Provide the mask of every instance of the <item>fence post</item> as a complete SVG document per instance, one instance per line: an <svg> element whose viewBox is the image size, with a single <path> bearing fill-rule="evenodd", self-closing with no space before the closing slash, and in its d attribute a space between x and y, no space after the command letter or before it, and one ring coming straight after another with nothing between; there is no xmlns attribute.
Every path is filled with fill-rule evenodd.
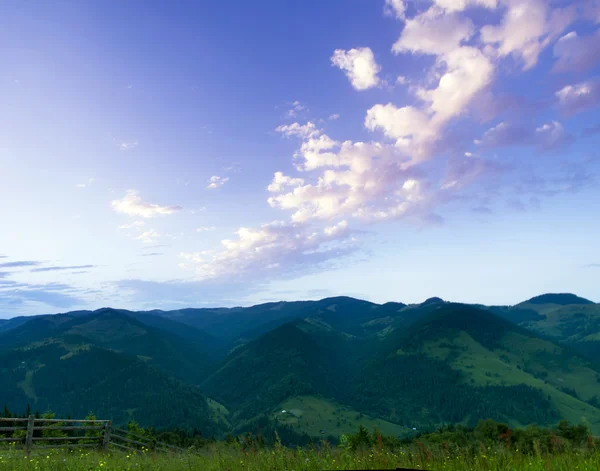
<svg viewBox="0 0 600 471"><path fill-rule="evenodd" d="M31 449L33 440L34 424L34 419L35 421L34 415L29 415L27 425L27 430L25 444L25 452L27 456L29 456Z"/></svg>
<svg viewBox="0 0 600 471"><path fill-rule="evenodd" d="M107 421L104 427L102 443L102 447L104 452L108 452L108 448L110 439L110 435L112 426L112 420L108 420L110 421Z"/></svg>

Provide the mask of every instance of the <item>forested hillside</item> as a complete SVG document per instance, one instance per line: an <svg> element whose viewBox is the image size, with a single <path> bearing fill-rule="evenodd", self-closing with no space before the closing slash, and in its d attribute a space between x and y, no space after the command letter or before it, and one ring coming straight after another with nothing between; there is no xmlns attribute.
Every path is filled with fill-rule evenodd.
<svg viewBox="0 0 600 471"><path fill-rule="evenodd" d="M394 302L380 305L347 297L330 298L314 301L272 303L245 308L131 312L125 310L105 309L9 320L0 323L0 399L13 410L23 410L27 404L43 412L47 407L58 413L85 416L88 412L123 423L133 419L145 425L169 427L173 425L217 435L255 428L278 428L290 436L339 435L360 425L378 425L399 436L419 429L452 423L473 426L481 418L492 418L518 427L529 424L554 425L564 418L576 424L584 420L594 431L600 431L600 370L594 357L600 337L600 311L598 305L573 295L543 295L515 306L477 306L451 303L435 297L415 306Z"/></svg>

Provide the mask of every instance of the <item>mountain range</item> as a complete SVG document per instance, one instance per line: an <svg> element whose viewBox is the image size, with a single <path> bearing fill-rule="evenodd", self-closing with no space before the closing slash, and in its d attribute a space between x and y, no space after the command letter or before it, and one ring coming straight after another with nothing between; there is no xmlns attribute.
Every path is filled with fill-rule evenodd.
<svg viewBox="0 0 600 471"><path fill-rule="evenodd" d="M92 410L98 416L122 423L133 419L146 426L198 429L205 435L220 436L266 425L300 436L336 436L356 429L360 424L400 436L449 423L475 424L481 418L493 418L513 426L552 425L563 419L586 424L597 434L600 428L600 305L571 294L544 294L511 307L458 304L433 297L420 304L387 303L379 304L347 297L328 298L317 301L280 302L233 308L133 311L107 308L0 320L0 402L17 413L28 406L43 411L49 408L58 414L82 417Z"/></svg>

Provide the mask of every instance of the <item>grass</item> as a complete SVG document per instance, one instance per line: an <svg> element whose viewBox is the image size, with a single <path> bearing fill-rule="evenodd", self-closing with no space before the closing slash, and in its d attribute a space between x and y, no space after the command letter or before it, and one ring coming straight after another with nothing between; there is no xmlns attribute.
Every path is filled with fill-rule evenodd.
<svg viewBox="0 0 600 471"><path fill-rule="evenodd" d="M551 456L538 453L532 456L500 446L494 447L479 447L475 450L439 446L409 445L395 452L375 447L353 452L345 449L323 446L318 449L290 449L276 445L273 449L244 450L238 445L226 445L219 443L202 448L196 454L154 455L148 452L131 453L113 452L104 454L99 451L53 451L46 453L42 449L26 458L20 449L0 449L0 470L31 471L51 471L59 470L72 471L136 470L171 471L197 470L210 471L282 471L286 470L303 471L329 470L392 469L403 467L440 471L569 471L600 470L600 451L583 448L571 450L565 453Z"/></svg>
<svg viewBox="0 0 600 471"><path fill-rule="evenodd" d="M340 436L345 433L351 433L358 429L359 425L363 425L368 430L372 430L375 426L383 435L398 436L407 435L408 429L399 425L383 420L370 417L354 410L329 400L313 396L297 396L284 401L272 416L281 424L290 425L296 433L306 433L313 438L321 435L320 430L326 430L326 435ZM285 415L280 412L286 410Z"/></svg>

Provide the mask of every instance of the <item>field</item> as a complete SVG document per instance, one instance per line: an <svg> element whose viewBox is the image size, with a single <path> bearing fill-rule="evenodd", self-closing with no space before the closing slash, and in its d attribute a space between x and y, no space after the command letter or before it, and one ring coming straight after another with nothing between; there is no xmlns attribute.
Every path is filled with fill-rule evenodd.
<svg viewBox="0 0 600 471"><path fill-rule="evenodd" d="M345 433L350 433L354 431L361 425L370 431L375 427L385 435L400 436L409 435L409 429L384 420L370 417L349 408L326 399L313 396L299 396L289 399L282 403L279 410L271 416L281 424L291 425L294 431L300 433L304 432L313 437L318 437L323 429L325 435L340 436ZM283 409L287 412L282 413Z"/></svg>
<svg viewBox="0 0 600 471"><path fill-rule="evenodd" d="M456 448L432 447L413 445L394 452L375 447L356 452L339 448L322 447L318 450L310 449L291 450L280 446L256 451L243 449L238 445L215 444L199 450L198 454L164 455L153 455L147 451L134 454L115 452L104 455L100 452L56 451L33 454L27 459L19 449L0 451L0 470L31 470L49 471L132 470L179 471L190 470L217 471L265 471L292 470L296 471L378 469L392 469L403 467L429 470L460 471L497 471L504 470L527 471L543 471L600 470L600 452L582 448L551 456L540 454L529 455L502 447L492 447L476 451Z"/></svg>

